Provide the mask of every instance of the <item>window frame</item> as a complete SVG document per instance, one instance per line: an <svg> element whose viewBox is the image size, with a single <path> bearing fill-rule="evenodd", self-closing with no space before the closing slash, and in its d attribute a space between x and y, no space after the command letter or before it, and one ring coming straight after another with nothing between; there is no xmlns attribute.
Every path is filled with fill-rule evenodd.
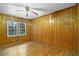
<svg viewBox="0 0 79 59"><path fill-rule="evenodd" d="M18 36L23 36L26 35L26 23L25 22L18 22L19 24L21 23L25 25L25 33L24 34L18 34ZM18 27L18 28L20 28ZM18 29L17 30L18 30ZM19 32L19 31L18 31Z"/></svg>

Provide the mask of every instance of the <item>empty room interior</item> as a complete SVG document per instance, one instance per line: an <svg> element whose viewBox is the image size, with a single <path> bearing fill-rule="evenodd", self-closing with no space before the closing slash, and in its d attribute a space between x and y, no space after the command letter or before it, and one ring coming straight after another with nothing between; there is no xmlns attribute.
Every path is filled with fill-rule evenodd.
<svg viewBox="0 0 79 59"><path fill-rule="evenodd" d="M77 3L0 3L0 56L78 56L79 54L79 48L78 50L79 42L78 44L79 40L79 4Z"/></svg>

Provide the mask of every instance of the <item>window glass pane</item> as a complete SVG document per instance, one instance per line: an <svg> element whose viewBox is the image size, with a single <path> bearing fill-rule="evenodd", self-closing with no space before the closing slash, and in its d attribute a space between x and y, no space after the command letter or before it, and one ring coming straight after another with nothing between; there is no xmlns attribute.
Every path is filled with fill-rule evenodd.
<svg viewBox="0 0 79 59"><path fill-rule="evenodd" d="M25 28L25 23L19 23L18 26L20 28Z"/></svg>
<svg viewBox="0 0 79 59"><path fill-rule="evenodd" d="M16 28L16 22L12 21L9 21L8 24L9 28L13 28L11 29Z"/></svg>
<svg viewBox="0 0 79 59"><path fill-rule="evenodd" d="M9 29L9 35L16 35L17 34L16 29Z"/></svg>
<svg viewBox="0 0 79 59"><path fill-rule="evenodd" d="M25 34L25 29L20 29L18 30L19 32L19 36L21 34Z"/></svg>
<svg viewBox="0 0 79 59"><path fill-rule="evenodd" d="M9 25L9 28L16 28L16 25Z"/></svg>
<svg viewBox="0 0 79 59"><path fill-rule="evenodd" d="M21 34L25 34L25 29L21 29Z"/></svg>

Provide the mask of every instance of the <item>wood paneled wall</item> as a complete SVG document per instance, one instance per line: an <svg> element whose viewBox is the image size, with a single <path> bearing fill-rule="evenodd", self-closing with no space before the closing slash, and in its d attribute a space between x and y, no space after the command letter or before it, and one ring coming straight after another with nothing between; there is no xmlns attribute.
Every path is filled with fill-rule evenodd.
<svg viewBox="0 0 79 59"><path fill-rule="evenodd" d="M0 13L0 15L0 43L1 41L1 20L2 18ZM1 42L0 45L1 47Z"/></svg>
<svg viewBox="0 0 79 59"><path fill-rule="evenodd" d="M77 5L77 17L78 23L77 21L78 25L78 57L79 55L79 2Z"/></svg>
<svg viewBox="0 0 79 59"><path fill-rule="evenodd" d="M62 10L58 11L54 13L52 13L48 15L42 16L31 21L31 40L34 40L45 44L50 45L57 48L60 48L67 51L71 51L72 53L76 53L77 55L78 50L77 52L78 48L77 50L78 46L78 42L77 37L78 37L77 33L78 31L77 26L76 11L76 6L75 6Z"/></svg>
<svg viewBox="0 0 79 59"><path fill-rule="evenodd" d="M5 45L10 44L20 43L23 42L21 43L26 42L30 40L30 21L29 20L17 17L7 15L3 14L0 14L0 46L1 46ZM11 19L18 22L26 22L26 27L27 25L26 30L27 34L24 36L19 36L11 37L7 37L7 21L10 20L11 20Z"/></svg>

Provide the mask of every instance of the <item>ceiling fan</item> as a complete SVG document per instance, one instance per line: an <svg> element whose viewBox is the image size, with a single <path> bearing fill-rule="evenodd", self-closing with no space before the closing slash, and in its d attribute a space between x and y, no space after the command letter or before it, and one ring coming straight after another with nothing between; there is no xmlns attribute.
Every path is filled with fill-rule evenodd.
<svg viewBox="0 0 79 59"><path fill-rule="evenodd" d="M33 8L28 4L26 5L25 5L26 17L30 16L29 15L29 11L30 12L36 15L40 15L36 12L32 10L45 11L47 12L48 11L43 9L37 8ZM14 10L17 11L25 11L23 10Z"/></svg>

